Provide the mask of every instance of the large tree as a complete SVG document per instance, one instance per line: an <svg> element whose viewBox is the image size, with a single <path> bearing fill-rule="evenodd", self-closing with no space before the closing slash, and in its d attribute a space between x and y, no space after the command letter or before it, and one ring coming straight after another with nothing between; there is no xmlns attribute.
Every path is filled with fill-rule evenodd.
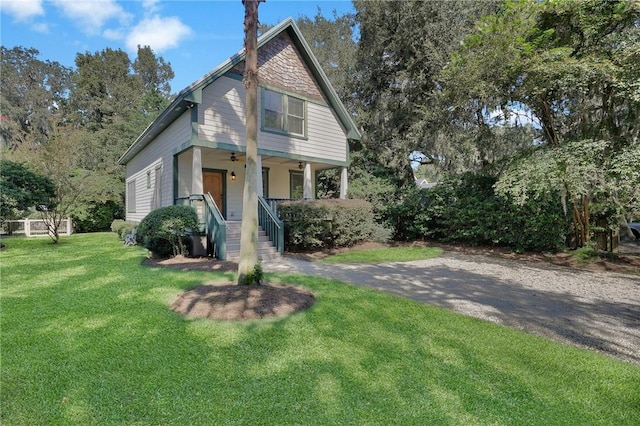
<svg viewBox="0 0 640 426"><path fill-rule="evenodd" d="M37 50L18 47L12 49L2 48L2 64L0 100L0 141L16 152L16 157L36 157L46 150L47 145L63 130L63 134L73 134L76 145L72 147L79 154L77 167L90 172L91 189L74 203L70 213L89 230L104 229L106 224L124 206L124 168L116 163L120 156L144 129L170 102L170 82L174 75L169 63L156 56L149 47L139 47L134 62L121 50L107 49L94 53L79 53L76 57L76 70L72 71L55 62L39 60ZM33 161L35 169L45 174L42 164ZM101 224L94 222L92 217L102 217Z"/></svg>
<svg viewBox="0 0 640 426"><path fill-rule="evenodd" d="M354 31L356 23L354 14L349 13L340 15L334 10L330 19L325 18L319 6L313 18L305 16L301 16L296 19L296 23L302 32L305 39L309 44L311 49L341 100L346 104L347 109L351 110L352 94L352 81L355 70L355 56L357 46Z"/></svg>
<svg viewBox="0 0 640 426"><path fill-rule="evenodd" d="M577 246L588 243L590 222L594 216L608 218L612 227L618 227L615 218L623 218L625 212L638 209L640 181L636 165L627 161L631 157L640 157L640 19L640 2L617 0L604 2L595 0L546 2L532 1L508 2L499 13L484 19L455 55L442 80L449 94L454 115L462 125L473 126L477 116L482 118L495 109L511 114L529 111L539 130L537 137L529 140L529 150L514 159L497 184L499 190L515 195L521 200L534 193L555 191L560 194L566 211L574 220ZM487 126L486 132L489 138L496 130ZM482 140L471 141L476 148Z"/></svg>
<svg viewBox="0 0 640 426"><path fill-rule="evenodd" d="M258 7L260 2L265 0L242 0L245 9L244 26L246 55L245 59L244 82L246 93L246 162L241 231L240 257L238 271L238 284L252 284L259 283L259 275L256 268L259 267L257 250L258 242L258 205L257 182L257 167L258 145L257 135L258 117L257 99L258 93L257 29L258 23Z"/></svg>
<svg viewBox="0 0 640 426"><path fill-rule="evenodd" d="M127 54L121 50L107 49L93 53L77 54L73 88L70 94L70 122L75 126L84 130L86 138L78 148L82 153L80 167L89 170L102 177L92 193L98 197L81 204L75 214L92 228L91 217L117 214L124 206L124 168L116 162L135 139L169 103L170 93L169 81L174 75L170 65L158 56L148 47L139 47L133 63ZM96 230L105 225L96 224Z"/></svg>
<svg viewBox="0 0 640 426"><path fill-rule="evenodd" d="M70 94L71 116L74 124L82 127L91 133L90 143L83 147L87 163L86 167L93 170L115 170L121 172L117 164L117 160L133 141L144 129L168 104L170 96L170 80L174 75L170 65L161 58L156 57L153 51L148 47L139 47L136 59L132 62L125 52L108 48L95 53L79 53L76 57L76 71L73 77L74 84Z"/></svg>
<svg viewBox="0 0 640 426"><path fill-rule="evenodd" d="M358 1L354 2L360 27L360 39L356 56L357 72L352 80L356 83L354 92L360 107L357 112L359 122L363 128L363 143L365 150L358 159L363 168L369 170L377 169L398 185L403 185L414 180L409 158L413 152L420 151L425 162L438 160L441 156L438 144L438 121L426 119L419 112L424 109L432 110L434 96L440 89L437 78L441 70L447 66L451 54L479 17L496 9L496 1L451 0L446 2L437 0L423 1Z"/></svg>
<svg viewBox="0 0 640 426"><path fill-rule="evenodd" d="M2 89L0 91L0 107L1 115L0 136L6 146L12 149L16 148L29 137L42 138L46 139L51 130L49 117L63 108L66 102L70 86L70 80L71 70L55 62L38 59L39 53L36 49L29 49L22 47L8 48L1 46L1 67L0 80Z"/></svg>
<svg viewBox="0 0 640 426"><path fill-rule="evenodd" d="M154 118L158 114L166 107L171 96L171 87L169 82L174 78L174 73L170 63L168 63L161 57L157 57L153 51L149 46L138 46L137 58L133 61L133 68L135 75L142 87L143 91L143 95L140 104L139 111L148 118Z"/></svg>

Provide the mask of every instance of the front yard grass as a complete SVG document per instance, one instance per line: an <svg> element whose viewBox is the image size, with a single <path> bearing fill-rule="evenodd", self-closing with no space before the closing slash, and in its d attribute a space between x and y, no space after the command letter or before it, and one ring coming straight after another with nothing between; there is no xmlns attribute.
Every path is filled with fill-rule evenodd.
<svg viewBox="0 0 640 426"><path fill-rule="evenodd" d="M184 319L166 307L180 291L208 281L233 282L234 274L153 269L142 266L143 249L123 247L114 234L88 234L63 237L57 247L45 239L8 239L1 255L1 419L2 425L219 424L460 424L536 425L595 424L640 425L640 366L393 296L331 280L295 275L267 275L268 281L305 286L316 294L316 303L309 310L284 318L245 322L223 322Z"/></svg>
<svg viewBox="0 0 640 426"><path fill-rule="evenodd" d="M385 248L376 248L370 249L352 250L330 256L322 259L322 262L331 263L370 263L393 262L403 262L435 258L442 254L442 249L437 247L387 247Z"/></svg>

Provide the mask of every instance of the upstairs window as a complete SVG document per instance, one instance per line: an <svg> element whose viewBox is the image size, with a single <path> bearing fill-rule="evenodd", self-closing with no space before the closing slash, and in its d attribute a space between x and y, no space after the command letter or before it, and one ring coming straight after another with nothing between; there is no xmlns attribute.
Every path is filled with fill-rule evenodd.
<svg viewBox="0 0 640 426"><path fill-rule="evenodd" d="M265 130L305 137L306 135L306 109L304 100L285 94L265 89L263 91L263 129Z"/></svg>

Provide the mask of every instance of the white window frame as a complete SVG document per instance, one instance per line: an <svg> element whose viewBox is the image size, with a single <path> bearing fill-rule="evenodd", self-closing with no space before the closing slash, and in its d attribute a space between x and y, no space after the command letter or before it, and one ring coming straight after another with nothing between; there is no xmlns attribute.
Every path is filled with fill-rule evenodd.
<svg viewBox="0 0 640 426"><path fill-rule="evenodd" d="M263 131L288 135L300 138L307 138L307 122L308 118L307 107L307 102L302 98L266 88L262 88L262 94L261 114L262 122L261 130ZM276 120L277 122L275 126L269 126L267 123L267 105L271 103L268 98L273 96L278 96L280 101L279 104L279 110L273 110L274 113L279 115ZM298 101L302 103L302 116L294 114L293 108L290 108L290 101ZM302 133L294 132L290 129L293 119L302 120Z"/></svg>
<svg viewBox="0 0 640 426"><path fill-rule="evenodd" d="M290 174L289 179L289 195L290 199L304 199L304 172L297 170L290 170L289 173ZM294 180L298 180L296 179L301 179L300 188L294 187ZM299 196L297 192L299 188Z"/></svg>
<svg viewBox="0 0 640 426"><path fill-rule="evenodd" d="M136 179L127 182L127 213L136 213Z"/></svg>

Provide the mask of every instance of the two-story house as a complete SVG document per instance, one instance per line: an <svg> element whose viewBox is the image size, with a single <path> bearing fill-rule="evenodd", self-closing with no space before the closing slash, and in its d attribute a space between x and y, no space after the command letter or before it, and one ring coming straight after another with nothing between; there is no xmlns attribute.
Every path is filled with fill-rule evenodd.
<svg viewBox="0 0 640 426"><path fill-rule="evenodd" d="M235 238L242 215L246 142L245 127L245 90L243 80L245 52L242 50L181 92L135 141L118 161L126 166L126 217L128 221L140 222L152 209L174 204L192 204L201 216L204 235L203 244L211 254L221 259L230 258L235 250L230 240ZM282 225L273 209L274 201L284 199L314 198L317 172L330 168L340 168L342 177L340 195L344 199L347 189L347 168L349 161L348 139L359 140L360 135L355 125L293 20L289 17L258 38L259 95L258 167L263 170L257 176L260 200L260 224L282 251Z"/></svg>

